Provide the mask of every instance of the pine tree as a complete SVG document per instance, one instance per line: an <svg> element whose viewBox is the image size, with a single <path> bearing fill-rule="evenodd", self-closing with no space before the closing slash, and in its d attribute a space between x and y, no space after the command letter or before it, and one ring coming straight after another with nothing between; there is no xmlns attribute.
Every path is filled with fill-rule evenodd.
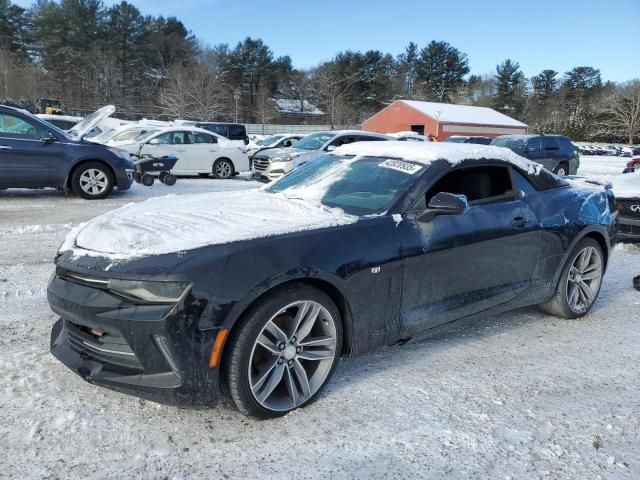
<svg viewBox="0 0 640 480"><path fill-rule="evenodd" d="M417 76L423 87L426 99L439 102L450 102L454 96L464 83L464 77L469 71L467 56L448 43L431 41L420 53L417 63Z"/></svg>
<svg viewBox="0 0 640 480"><path fill-rule="evenodd" d="M524 74L520 69L519 63L508 59L496 67L496 93L494 97L494 106L497 110L514 117L518 118L522 118L525 106L526 84L526 79Z"/></svg>

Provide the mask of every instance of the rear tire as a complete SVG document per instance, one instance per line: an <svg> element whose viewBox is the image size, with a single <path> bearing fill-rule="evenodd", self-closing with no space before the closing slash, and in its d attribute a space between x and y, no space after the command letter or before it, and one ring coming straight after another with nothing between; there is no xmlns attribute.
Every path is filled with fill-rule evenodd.
<svg viewBox="0 0 640 480"><path fill-rule="evenodd" d="M100 162L88 162L81 165L74 170L71 179L71 184L72 190L76 195L88 200L102 199L108 196L112 190L114 185L114 178L109 168L104 164Z"/></svg>
<svg viewBox="0 0 640 480"><path fill-rule="evenodd" d="M560 176L563 176L568 175L569 171L569 167L564 163L562 163L555 167L555 168L553 172L554 173Z"/></svg>
<svg viewBox="0 0 640 480"><path fill-rule="evenodd" d="M213 165L212 171L213 175L216 179L226 179L230 178L235 175L235 170L233 164L230 160L225 158L222 158L215 161Z"/></svg>
<svg viewBox="0 0 640 480"><path fill-rule="evenodd" d="M590 238L583 238L574 248L569 256L560 276L555 295L548 301L538 306L545 312L557 316L572 319L582 317L588 313L597 299L601 287L604 270L604 258L602 248L598 242Z"/></svg>
<svg viewBox="0 0 640 480"><path fill-rule="evenodd" d="M275 418L286 414L294 409L308 405L318 397L334 373L342 347L342 324L339 311L330 297L320 290L304 284L293 284L278 289L257 302L244 316L225 349L225 357L223 363L223 388L241 413L260 419Z"/></svg>

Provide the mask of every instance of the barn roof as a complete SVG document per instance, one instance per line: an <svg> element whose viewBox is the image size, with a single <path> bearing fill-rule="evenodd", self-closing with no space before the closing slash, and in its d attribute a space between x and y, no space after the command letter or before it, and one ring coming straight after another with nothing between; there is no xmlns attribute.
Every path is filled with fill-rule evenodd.
<svg viewBox="0 0 640 480"><path fill-rule="evenodd" d="M490 125L516 127L527 127L527 125L508 116L487 107L483 107L464 105L447 104L441 103L420 101L404 100L399 100L403 103L412 108L441 122L450 123L456 123L478 125Z"/></svg>

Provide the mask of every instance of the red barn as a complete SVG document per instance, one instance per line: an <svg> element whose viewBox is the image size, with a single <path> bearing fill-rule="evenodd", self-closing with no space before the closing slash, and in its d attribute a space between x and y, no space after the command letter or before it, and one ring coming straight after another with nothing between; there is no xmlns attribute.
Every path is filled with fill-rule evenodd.
<svg viewBox="0 0 640 480"><path fill-rule="evenodd" d="M481 136L496 137L500 135L527 133L528 126L521 122L487 107L482 107L407 100L397 100L362 123L362 130L380 133L392 133L404 131L412 131L423 135L434 134L439 141L451 136Z"/></svg>

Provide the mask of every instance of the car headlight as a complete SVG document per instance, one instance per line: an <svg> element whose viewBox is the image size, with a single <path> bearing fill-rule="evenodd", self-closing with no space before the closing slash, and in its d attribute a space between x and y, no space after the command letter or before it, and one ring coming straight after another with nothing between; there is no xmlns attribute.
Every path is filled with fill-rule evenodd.
<svg viewBox="0 0 640 480"><path fill-rule="evenodd" d="M106 147L109 151L120 158L128 160L130 159L130 155L129 152L123 149L112 147Z"/></svg>
<svg viewBox="0 0 640 480"><path fill-rule="evenodd" d="M289 162L292 160L294 160L300 156L301 155L284 155L286 156L278 157L272 157L270 158L271 162L275 163L284 162Z"/></svg>
<svg viewBox="0 0 640 480"><path fill-rule="evenodd" d="M176 303L180 300L190 287L189 282L151 281L123 280L112 279L108 281L107 289L113 293L126 299L136 302L155 304L172 304Z"/></svg>

